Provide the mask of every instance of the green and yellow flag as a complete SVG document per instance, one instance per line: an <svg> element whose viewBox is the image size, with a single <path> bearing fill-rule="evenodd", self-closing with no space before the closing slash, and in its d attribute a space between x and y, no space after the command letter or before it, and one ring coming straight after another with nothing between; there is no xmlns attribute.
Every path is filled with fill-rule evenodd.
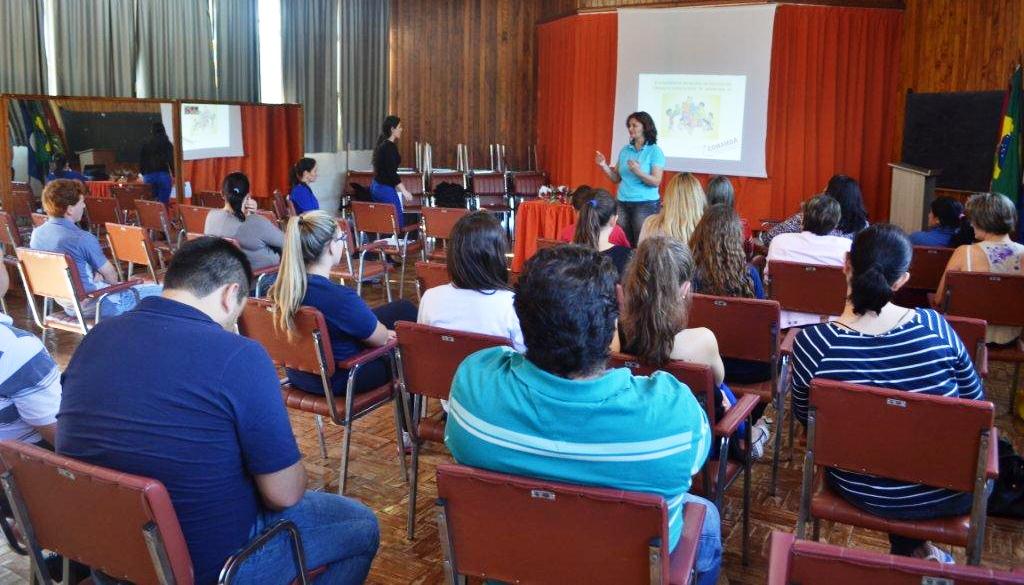
<svg viewBox="0 0 1024 585"><path fill-rule="evenodd" d="M993 178L991 186L992 191L1005 195L1015 202L1019 201L1021 182L1021 147L1020 143L1022 124L1022 67L1018 63L1011 78L1003 106L1003 120L1000 139L996 151Z"/></svg>

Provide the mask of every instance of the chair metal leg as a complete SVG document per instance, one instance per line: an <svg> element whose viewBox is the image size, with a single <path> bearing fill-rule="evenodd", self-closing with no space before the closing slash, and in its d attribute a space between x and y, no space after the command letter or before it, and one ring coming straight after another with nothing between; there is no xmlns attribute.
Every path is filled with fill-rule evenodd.
<svg viewBox="0 0 1024 585"><path fill-rule="evenodd" d="M1009 412L1012 416L1016 403L1016 396L1018 391L1020 379L1020 374L1022 366L1022 362L1018 362L1015 367L1014 371L1013 380L1010 390L1009 397Z"/></svg>
<svg viewBox="0 0 1024 585"><path fill-rule="evenodd" d="M780 391L776 398L776 411L774 427L773 450L770 490L771 495L775 496L777 491L779 463L782 444L781 437L783 430L783 421L786 414L786 395Z"/></svg>
<svg viewBox="0 0 1024 585"><path fill-rule="evenodd" d="M820 537L820 526L821 520L815 517L813 521L812 536L812 541L819 541Z"/></svg>
<svg viewBox="0 0 1024 585"><path fill-rule="evenodd" d="M339 486L338 494L343 496L345 493L347 478L348 461L350 446L352 431L352 420L349 409L345 417L342 453L340 469Z"/></svg>
<svg viewBox="0 0 1024 585"><path fill-rule="evenodd" d="M402 265L400 271L399 295L399 299L404 299L404 287L406 267L408 260L407 254L403 252L402 256Z"/></svg>
<svg viewBox="0 0 1024 585"><path fill-rule="evenodd" d="M730 439L732 439L727 437L722 442L720 446L718 472L714 489L714 496L713 501L720 512L722 509L726 484L726 477Z"/></svg>
<svg viewBox="0 0 1024 585"><path fill-rule="evenodd" d="M411 468L409 484L410 488L407 518L407 538L413 541L415 532L416 509L418 489L418 463L420 446L420 442L414 439L412 445L411 464Z"/></svg>
<svg viewBox="0 0 1024 585"><path fill-rule="evenodd" d="M327 459L328 455L325 440L322 417L319 415L315 415L315 422L318 435L319 444L321 455L323 459Z"/></svg>
<svg viewBox="0 0 1024 585"><path fill-rule="evenodd" d="M1 309L4 314L10 315L10 312L7 305L6 301L4 297L0 297L0 311Z"/></svg>
<svg viewBox="0 0 1024 585"><path fill-rule="evenodd" d="M741 561L745 567L749 564L750 511L751 499L751 477L752 455L752 420L748 416L745 432L745 438L746 446L744 459L743 496L742 524L743 528L742 554Z"/></svg>

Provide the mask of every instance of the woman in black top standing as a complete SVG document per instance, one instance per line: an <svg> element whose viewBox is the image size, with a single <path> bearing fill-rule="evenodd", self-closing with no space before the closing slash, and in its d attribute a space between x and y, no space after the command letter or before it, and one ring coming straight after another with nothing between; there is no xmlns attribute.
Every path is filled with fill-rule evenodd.
<svg viewBox="0 0 1024 585"><path fill-rule="evenodd" d="M381 203L389 203L394 205L399 227L403 227L409 221L414 221L410 217L403 213L403 200L411 200L411 195L401 182L398 171L401 162L401 158L396 143L402 134L401 119L396 116L390 115L385 118L373 155L373 162L374 178L371 184L371 196L373 201Z"/></svg>
<svg viewBox="0 0 1024 585"><path fill-rule="evenodd" d="M172 185L171 171L173 166L173 147L166 133L163 123L154 123L152 127L152 136L141 146L140 159L140 172L145 183L152 185L155 198L167 206L169 201Z"/></svg>

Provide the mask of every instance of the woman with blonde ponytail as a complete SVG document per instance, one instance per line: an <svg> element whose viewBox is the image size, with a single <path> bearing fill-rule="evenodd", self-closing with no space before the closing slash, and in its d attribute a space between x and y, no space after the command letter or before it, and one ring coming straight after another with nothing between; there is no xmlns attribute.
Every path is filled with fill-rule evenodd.
<svg viewBox="0 0 1024 585"><path fill-rule="evenodd" d="M352 288L331 282L330 270L343 259L345 235L331 215L322 211L311 211L291 218L286 228L278 277L268 293L274 305L276 324L281 330L289 331L294 327L293 317L301 306L312 306L322 313L327 324L335 361L347 359L369 347L380 347L394 337L393 325L398 320L416 321L417 310L410 302L401 300L371 310ZM382 358L361 367L354 389L357 393L377 388L391 379L387 358ZM296 387L315 394L323 393L318 376L287 369L289 380ZM344 394L348 370L336 370L331 383L335 394Z"/></svg>

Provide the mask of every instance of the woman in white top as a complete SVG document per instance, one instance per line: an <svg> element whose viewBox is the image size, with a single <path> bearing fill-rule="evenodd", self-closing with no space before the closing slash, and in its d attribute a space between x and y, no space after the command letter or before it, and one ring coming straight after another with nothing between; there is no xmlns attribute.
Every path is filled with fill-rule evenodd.
<svg viewBox="0 0 1024 585"><path fill-rule="evenodd" d="M508 284L508 270L506 264L507 243L504 230L492 214L481 211L465 215L453 226L447 258L447 265L451 283L429 289L424 293L419 307L418 322L443 328L508 338L518 352L525 350L520 324L513 305L514 295Z"/></svg>
<svg viewBox="0 0 1024 585"><path fill-rule="evenodd" d="M988 272L1010 274L1021 274L1024 255L1024 246L1011 240L1011 234L1015 231L1017 218L1015 206L1006 196L995 193L978 193L971 196L966 206L966 214L974 230L977 243L958 247L950 258L945 271ZM1016 340L1021 334L1021 327L989 325L987 329L986 341L990 343L1007 344ZM936 293L936 299L942 299L945 291L945 274Z"/></svg>
<svg viewBox="0 0 1024 585"><path fill-rule="evenodd" d="M771 241L766 259L765 278L770 281L770 269L772 261L783 261L830 266L844 266L852 243L850 239L830 234L835 230L841 216L841 205L833 198L823 193L803 203L802 220L802 231L798 233L785 233L775 236ZM783 328L819 323L829 316L782 310L781 317Z"/></svg>

